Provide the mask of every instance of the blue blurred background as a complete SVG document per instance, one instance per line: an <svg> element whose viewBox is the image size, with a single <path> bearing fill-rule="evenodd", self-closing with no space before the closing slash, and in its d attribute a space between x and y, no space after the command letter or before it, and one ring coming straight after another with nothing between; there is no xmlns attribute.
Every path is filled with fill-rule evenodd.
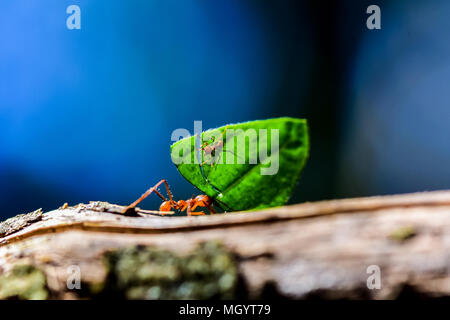
<svg viewBox="0 0 450 320"><path fill-rule="evenodd" d="M282 116L308 118L311 129L311 155L291 202L450 188L450 48L449 27L450 3L444 1L339 1L167 0L58 1L46 0L9 0L0 2L0 214L3 218L42 207L46 210L54 209L67 201L70 205L97 199L126 205L160 179L167 178L177 198L186 198L197 192L176 170L169 156L170 135L176 128L185 128L193 132L193 120L202 120L204 130L234 122ZM379 4L382 15L382 30L366 29L366 8L371 4ZM81 30L68 30L66 8L73 3L81 7ZM153 208L159 205L158 199L150 199L142 207Z"/></svg>

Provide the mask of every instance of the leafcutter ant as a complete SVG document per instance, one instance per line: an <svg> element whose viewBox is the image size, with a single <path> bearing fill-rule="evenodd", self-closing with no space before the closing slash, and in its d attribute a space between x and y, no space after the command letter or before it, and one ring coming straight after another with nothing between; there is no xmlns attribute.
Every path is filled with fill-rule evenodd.
<svg viewBox="0 0 450 320"><path fill-rule="evenodd" d="M174 213L170 210L174 210L182 212L186 211L188 216L197 215L205 215L205 213L201 211L193 211L199 207L204 207L208 209L211 214L216 213L214 209L212 204L212 200L209 196L205 195L199 195L191 198L187 200L174 201L172 193L166 180L163 179L157 183L157 184L150 188L138 199L134 202L123 209L122 213L125 213L130 210L135 208L138 204L152 193L156 193L163 201L160 206L159 211L146 211L150 213L162 215ZM166 198L157 190L161 184L165 185L169 199Z"/></svg>
<svg viewBox="0 0 450 320"><path fill-rule="evenodd" d="M206 163L210 161L211 167L214 165L216 157L220 159L224 144L223 138L227 130L227 126L221 134L220 137L217 141L213 135L209 140L205 142L200 146L199 150L203 151L204 157L208 156L209 154L209 159L205 160L199 165L202 166ZM233 154L231 151L227 151L229 152Z"/></svg>

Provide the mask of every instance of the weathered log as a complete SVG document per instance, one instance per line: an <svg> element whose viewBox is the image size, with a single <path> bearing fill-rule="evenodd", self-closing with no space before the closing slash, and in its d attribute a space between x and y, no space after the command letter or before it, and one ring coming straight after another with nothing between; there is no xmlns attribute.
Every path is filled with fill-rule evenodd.
<svg viewBox="0 0 450 320"><path fill-rule="evenodd" d="M242 212L193 217L125 216L117 213L124 207L101 202L62 208L45 213L33 212L31 218L23 216L0 226L3 235L0 239L0 298L87 298L108 296L134 298L257 298L280 297L296 299L315 298L338 299L392 299L402 297L445 297L450 295L450 191L440 191L411 194L326 201L293 205L253 212ZM372 281L378 267L380 271L380 289ZM82 289L77 289L77 272L73 273L74 267L80 271ZM138 214L144 215L143 210L136 210Z"/></svg>

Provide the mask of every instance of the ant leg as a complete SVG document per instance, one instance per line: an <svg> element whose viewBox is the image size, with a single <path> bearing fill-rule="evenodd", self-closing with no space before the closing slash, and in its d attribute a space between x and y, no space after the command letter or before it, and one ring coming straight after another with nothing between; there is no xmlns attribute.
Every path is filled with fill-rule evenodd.
<svg viewBox="0 0 450 320"><path fill-rule="evenodd" d="M211 167L215 166L213 165L219 163L220 160L222 155L222 149L220 149L220 152L218 156L217 157L217 162L215 158L213 158L213 161L211 163Z"/></svg>
<svg viewBox="0 0 450 320"><path fill-rule="evenodd" d="M204 145L208 145L213 143L217 140L216 139L214 135L209 139L212 141L208 142L210 141L206 141L206 142L202 144L202 148ZM221 132L220 139L223 140L223 137L226 131L228 126L227 125L222 133Z"/></svg>
<svg viewBox="0 0 450 320"><path fill-rule="evenodd" d="M161 180L164 182L167 192L167 193L169 197L170 202L173 204L176 202L173 200L173 196L169 186L166 180L165 179Z"/></svg>
<svg viewBox="0 0 450 320"><path fill-rule="evenodd" d="M203 150L205 146L210 145L210 144L215 142L215 136L212 136L209 140L202 143L199 149L199 150ZM228 128L228 125L227 125L224 130L221 134L220 136L222 140L223 138L223 137ZM197 136L199 136L198 133Z"/></svg>
<svg viewBox="0 0 450 320"><path fill-rule="evenodd" d="M189 215L192 216L198 216L205 215L205 213L201 211L191 211Z"/></svg>
<svg viewBox="0 0 450 320"><path fill-rule="evenodd" d="M204 162L199 165L202 166L206 163L211 160L211 158L204 161Z"/></svg>
<svg viewBox="0 0 450 320"><path fill-rule="evenodd" d="M215 141L213 136L210 140L213 140L211 141L207 141L203 142L200 149L201 149L205 148L203 147L206 146L214 142Z"/></svg>
<svg viewBox="0 0 450 320"><path fill-rule="evenodd" d="M205 215L205 213L201 211L193 211L197 208L198 204L197 202L196 204L195 204L191 207L192 206L188 205L187 210L187 215L190 216L194 216Z"/></svg>
<svg viewBox="0 0 450 320"><path fill-rule="evenodd" d="M189 207L189 210L192 214L192 210L193 211L197 208L198 204L199 203L195 203L192 207Z"/></svg>
<svg viewBox="0 0 450 320"><path fill-rule="evenodd" d="M210 145L208 144L214 143L215 139L215 138L213 135L210 139L202 143L199 149L199 150L203 150L205 146ZM212 141L209 141L210 140Z"/></svg>
<svg viewBox="0 0 450 320"><path fill-rule="evenodd" d="M188 208L188 204L186 204L178 210L182 211L181 212L187 209Z"/></svg>
<svg viewBox="0 0 450 320"><path fill-rule="evenodd" d="M216 212L213 207L212 205L208 205L207 207L210 212L210 214L215 214Z"/></svg>
<svg viewBox="0 0 450 320"><path fill-rule="evenodd" d="M215 163L216 163L220 160L221 156L222 149L220 149L220 152L218 156L217 157L217 161L215 161L216 156L214 156L210 155L209 159L206 160L201 163L200 166L203 166L205 163L210 162L211 167L213 167Z"/></svg>
<svg viewBox="0 0 450 320"><path fill-rule="evenodd" d="M173 202L172 194L171 193L166 180L162 178L162 180L152 187L148 189L145 193L141 195L141 197L131 204L122 210L122 213L124 213L131 209L136 207L136 206L153 192L155 192L163 201L167 201L167 199L163 196L161 194L157 189L162 183L164 183L168 192L169 197L171 202Z"/></svg>
<svg viewBox="0 0 450 320"><path fill-rule="evenodd" d="M205 202L201 201L200 202L200 203L198 202L194 204L190 210L191 215L205 215L205 213L201 211L196 212L192 211L194 210L199 206L206 207L209 211L211 214L215 214L216 212L213 207L212 205L207 205Z"/></svg>
<svg viewBox="0 0 450 320"><path fill-rule="evenodd" d="M219 150L219 155L217 157L217 161L215 161L215 157L211 163L211 167L213 167L215 163L218 163L220 161L223 149L223 137L226 132L228 128L228 125L227 125L224 130L221 134L222 147L221 147L216 150Z"/></svg>
<svg viewBox="0 0 450 320"><path fill-rule="evenodd" d="M194 211L198 206L207 207L211 214L212 213L216 213L214 209L213 209L211 205L207 205L202 201L195 203L190 209L190 211L189 211L191 215L195 215L197 216L202 215L206 215L204 212L200 211Z"/></svg>

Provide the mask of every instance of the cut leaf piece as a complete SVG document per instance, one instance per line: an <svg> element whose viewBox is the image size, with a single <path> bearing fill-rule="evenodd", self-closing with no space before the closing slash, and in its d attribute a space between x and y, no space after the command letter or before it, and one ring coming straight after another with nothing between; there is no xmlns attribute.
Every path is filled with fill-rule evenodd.
<svg viewBox="0 0 450 320"><path fill-rule="evenodd" d="M281 118L254 121L229 125L214 129L204 131L200 137L192 136L175 142L171 147L172 160L181 174L193 185L212 198L225 210L234 211L265 208L283 205L288 201L307 159L309 150L309 144L307 124L306 120L285 117Z"/></svg>

